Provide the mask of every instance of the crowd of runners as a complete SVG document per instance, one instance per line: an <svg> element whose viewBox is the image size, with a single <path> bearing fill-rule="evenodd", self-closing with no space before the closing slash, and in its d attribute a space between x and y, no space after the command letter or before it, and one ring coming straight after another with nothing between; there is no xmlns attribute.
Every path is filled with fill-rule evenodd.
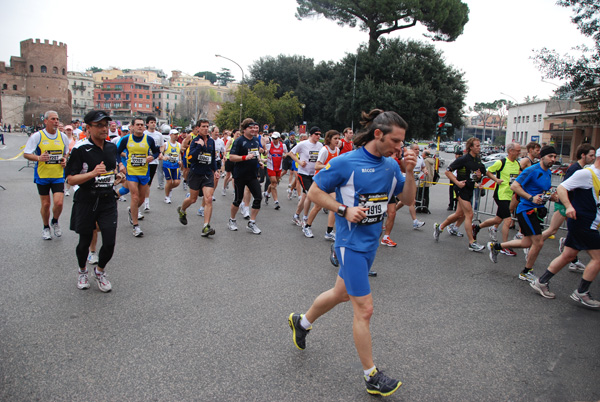
<svg viewBox="0 0 600 402"><path fill-rule="evenodd" d="M397 247L391 236L397 209L407 205L411 216L413 230L421 230L426 223L416 218L415 201L417 190L414 177L424 177L427 183L436 172L430 149L420 150L418 145L403 146L408 124L396 113L376 110L362 114L361 129L356 135L350 127L341 132L313 127L304 134L261 131L254 119L246 118L239 129L221 130L201 118L191 130L179 131L168 126L158 127L155 117L134 118L129 125L118 126L105 111L95 110L86 115L83 123L62 124L57 113L49 110L45 115L45 128L30 136L23 157L36 163L34 176L41 202L42 236L45 240L63 236L59 221L65 196L74 196L69 228L80 235L76 253L79 268L77 288L90 288L87 264L94 266L93 277L101 291L108 292L113 288L104 271L115 250L118 201L128 202L127 213L133 237L144 237L140 222L150 207L150 191L155 175L166 204L174 203L173 191L181 185L185 197L174 209L174 218L186 226L189 208L198 202L197 215L203 216L202 237L216 236L216 226L212 221L213 203L218 195L226 196L232 186L233 195L228 222L220 227L238 232L238 214L250 234L261 235L257 217L262 206L280 210L280 196L298 199L295 213L287 218L301 229L305 237L314 238L312 227L321 210L327 214L327 231L318 235L331 242L330 262L340 268L334 287L318 296L306 314L291 313L288 319L296 348L306 348L305 340L315 320L341 302L351 301L354 312L353 328L356 347L362 363L367 391L372 394L390 395L402 384L378 370L372 360L369 324L372 313L372 299L368 277L377 275L371 269L378 245ZM499 254L516 257L515 249L524 249L526 258L525 266L518 276L545 298L556 297L549 289L549 280L565 266L583 275L579 286L571 295L572 299L588 307L599 308L600 303L592 298L588 289L600 269L600 178L600 152L587 143L577 148L577 162L570 167L562 184L552 192L550 168L556 159L555 148L532 143L527 145L527 156L519 160L521 146L515 143L507 145L507 156L486 169L479 158L480 140L472 137L445 172L451 183L449 208L452 212L443 222L434 224L434 240L440 241L444 229L452 236L465 237L459 228L463 224L470 251L481 252L487 248L491 261L497 263ZM497 207L496 216L478 224L473 221L473 197L485 176L497 183L494 197ZM560 242L560 254L538 279L532 271L545 239L556 233L566 219L569 231ZM542 231L542 222L550 200L555 202L555 211L548 229ZM585 249L592 259L585 267L577 258L577 252ZM483 245L476 241L482 228L488 228L490 241ZM515 239L508 241L509 229L516 220L520 229ZM277 192L281 179L287 184L286 194ZM100 251L96 249L98 233L102 239ZM423 187L421 197L429 195Z"/></svg>

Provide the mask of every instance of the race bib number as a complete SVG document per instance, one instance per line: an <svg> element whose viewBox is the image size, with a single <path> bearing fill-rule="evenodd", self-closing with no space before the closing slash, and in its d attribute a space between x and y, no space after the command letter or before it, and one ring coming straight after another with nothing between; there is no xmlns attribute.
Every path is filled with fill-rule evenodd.
<svg viewBox="0 0 600 402"><path fill-rule="evenodd" d="M50 164L60 164L62 157L62 152L60 151L50 151L49 156L49 160L45 163Z"/></svg>
<svg viewBox="0 0 600 402"><path fill-rule="evenodd" d="M113 170L114 171L107 172L99 176L95 177L95 181L94 186L96 188L111 188L114 186L115 178L115 171Z"/></svg>
<svg viewBox="0 0 600 402"><path fill-rule="evenodd" d="M141 154L135 154L131 156L131 166L134 167L138 167L145 166L146 164L147 158L145 155Z"/></svg>
<svg viewBox="0 0 600 402"><path fill-rule="evenodd" d="M179 160L178 155L179 154L174 153L170 153L168 157L168 162L173 163L178 163Z"/></svg>
<svg viewBox="0 0 600 402"><path fill-rule="evenodd" d="M309 162L313 163L317 161L318 157L319 151L309 151L309 153L308 162Z"/></svg>
<svg viewBox="0 0 600 402"><path fill-rule="evenodd" d="M385 213L387 209L388 199L388 195L385 193L378 193L376 194L364 194L359 195L359 206L367 209L366 213L367 217L357 224L361 225L365 225L374 224L382 221Z"/></svg>
<svg viewBox="0 0 600 402"><path fill-rule="evenodd" d="M202 153L198 155L198 162L202 164L210 164L212 160L212 157L210 153Z"/></svg>
<svg viewBox="0 0 600 402"><path fill-rule="evenodd" d="M258 159L260 157L260 153L258 148L251 148L253 149L249 149L248 154L252 154Z"/></svg>

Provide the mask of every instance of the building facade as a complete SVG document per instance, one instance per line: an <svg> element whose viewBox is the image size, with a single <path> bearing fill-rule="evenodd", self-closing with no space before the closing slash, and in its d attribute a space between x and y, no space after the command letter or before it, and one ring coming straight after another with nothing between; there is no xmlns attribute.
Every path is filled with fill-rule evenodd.
<svg viewBox="0 0 600 402"><path fill-rule="evenodd" d="M2 122L13 126L28 125L40 125L44 113L49 110L55 110L63 122L70 122L72 118L71 97L67 75L67 44L61 43L30 39L20 42L20 57L12 56L8 68L4 62L0 62L1 103L0 107Z"/></svg>
<svg viewBox="0 0 600 402"><path fill-rule="evenodd" d="M141 78L129 76L124 76L113 79L107 79L103 81L101 85L94 90L94 98L95 108L108 111L110 115L121 120L126 120L136 116L145 116L153 114L152 105L152 89L151 84L147 83Z"/></svg>
<svg viewBox="0 0 600 402"><path fill-rule="evenodd" d="M73 119L77 119L82 120L86 113L94 108L94 90L95 86L93 76L87 73L75 72L69 71L67 75L69 82L69 86L72 96L72 111Z"/></svg>

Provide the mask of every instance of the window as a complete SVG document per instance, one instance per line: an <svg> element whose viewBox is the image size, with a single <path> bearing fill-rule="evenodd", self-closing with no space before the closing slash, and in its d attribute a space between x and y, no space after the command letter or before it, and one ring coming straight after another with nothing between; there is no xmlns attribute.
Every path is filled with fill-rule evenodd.
<svg viewBox="0 0 600 402"><path fill-rule="evenodd" d="M166 109L169 110L169 103L166 103Z"/></svg>
<svg viewBox="0 0 600 402"><path fill-rule="evenodd" d="M175 100L177 100L177 95L175 95Z"/></svg>
<svg viewBox="0 0 600 402"><path fill-rule="evenodd" d="M146 99L150 99L150 95L146 95Z"/></svg>
<svg viewBox="0 0 600 402"><path fill-rule="evenodd" d="M540 113L538 116L538 121L542 122L540 121L542 121L542 116Z"/></svg>
<svg viewBox="0 0 600 402"><path fill-rule="evenodd" d="M521 123L521 116L518 116L518 123Z"/></svg>
<svg viewBox="0 0 600 402"><path fill-rule="evenodd" d="M101 94L98 94L98 98L100 101L101 98Z"/></svg>
<svg viewBox="0 0 600 402"><path fill-rule="evenodd" d="M121 99L121 94L115 94L114 97L114 99L119 100Z"/></svg>
<svg viewBox="0 0 600 402"><path fill-rule="evenodd" d="M58 68L57 67L53 67L53 72L54 74L58 74Z"/></svg>
<svg viewBox="0 0 600 402"><path fill-rule="evenodd" d="M122 85L115 85L115 88L113 89L118 90L122 90Z"/></svg>
<svg viewBox="0 0 600 402"><path fill-rule="evenodd" d="M125 98L126 100L130 100L130 94L125 94Z"/></svg>
<svg viewBox="0 0 600 402"><path fill-rule="evenodd" d="M63 76L66 75L66 72L64 68L62 70L62 74Z"/></svg>
<svg viewBox="0 0 600 402"><path fill-rule="evenodd" d="M7 84L3 84L3 85L2 89L5 90L8 88Z"/></svg>
<svg viewBox="0 0 600 402"><path fill-rule="evenodd" d="M514 122L516 125L517 121L517 117L514 117Z"/></svg>
<svg viewBox="0 0 600 402"><path fill-rule="evenodd" d="M146 104L146 108L150 108L150 105L148 104Z"/></svg>
<svg viewBox="0 0 600 402"><path fill-rule="evenodd" d="M34 68L33 65L30 65L29 68L29 72L32 73L34 72Z"/></svg>
<svg viewBox="0 0 600 402"><path fill-rule="evenodd" d="M101 104L99 103L97 103L97 107L100 108L101 106Z"/></svg>
<svg viewBox="0 0 600 402"><path fill-rule="evenodd" d="M536 122L537 115L533 115L533 122Z"/></svg>
<svg viewBox="0 0 600 402"><path fill-rule="evenodd" d="M15 90L16 92L17 88L17 85L13 85L12 87L14 91Z"/></svg>
<svg viewBox="0 0 600 402"><path fill-rule="evenodd" d="M104 99L106 100L110 99L110 94L104 94Z"/></svg>
<svg viewBox="0 0 600 402"><path fill-rule="evenodd" d="M47 67L44 65L42 65L40 69L41 73L47 73Z"/></svg>
<svg viewBox="0 0 600 402"><path fill-rule="evenodd" d="M161 94L158 94L158 98L161 99Z"/></svg>
<svg viewBox="0 0 600 402"><path fill-rule="evenodd" d="M530 117L528 116L526 116L526 123L529 123Z"/></svg>
<svg viewBox="0 0 600 402"><path fill-rule="evenodd" d="M110 103L104 103L104 108L109 109L111 105Z"/></svg>
<svg viewBox="0 0 600 402"><path fill-rule="evenodd" d="M113 107L116 108L121 108L121 103L113 103Z"/></svg>
<svg viewBox="0 0 600 402"><path fill-rule="evenodd" d="M169 95L167 92L166 97L168 99L169 99Z"/></svg>

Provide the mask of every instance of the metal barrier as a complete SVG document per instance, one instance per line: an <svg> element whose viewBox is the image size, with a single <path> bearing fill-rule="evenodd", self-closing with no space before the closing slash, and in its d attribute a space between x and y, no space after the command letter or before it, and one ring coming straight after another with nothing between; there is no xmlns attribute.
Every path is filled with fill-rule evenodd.
<svg viewBox="0 0 600 402"><path fill-rule="evenodd" d="M425 186L426 180L426 175L422 172L414 172L414 177L417 189L415 200L415 211L417 212L430 214L431 213L428 208L428 200L429 187ZM427 198L427 203L424 202Z"/></svg>
<svg viewBox="0 0 600 402"><path fill-rule="evenodd" d="M496 187L496 182L487 177L483 177L481 184L480 189L475 189L472 202L474 214L474 220L483 221L479 217L480 215L487 216L496 216L497 207L493 198L493 194ZM548 212L542 224L543 228L547 228L554 213L554 201L549 201L544 205L548 208ZM558 175L553 174L552 179L552 186L550 192L555 192L558 185L562 180L562 175ZM566 221L558 229L567 231ZM516 217L512 217L513 221L517 221ZM481 191L485 191L485 194L481 195ZM555 181L555 176L557 177Z"/></svg>

